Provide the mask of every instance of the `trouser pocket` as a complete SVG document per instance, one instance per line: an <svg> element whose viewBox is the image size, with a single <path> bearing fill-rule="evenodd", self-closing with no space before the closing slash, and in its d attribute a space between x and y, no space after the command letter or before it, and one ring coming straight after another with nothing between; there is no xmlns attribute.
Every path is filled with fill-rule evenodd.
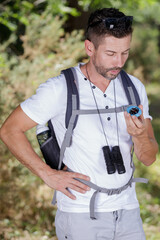
<svg viewBox="0 0 160 240"><path fill-rule="evenodd" d="M73 240L70 233L69 232L70 227L69 224L70 224L69 221L69 216L68 214L61 211L57 210L55 221L56 233L58 240Z"/></svg>

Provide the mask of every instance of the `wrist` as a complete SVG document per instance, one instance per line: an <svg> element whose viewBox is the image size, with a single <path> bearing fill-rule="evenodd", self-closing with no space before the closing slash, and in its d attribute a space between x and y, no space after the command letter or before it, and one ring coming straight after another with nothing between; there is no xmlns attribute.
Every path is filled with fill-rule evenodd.
<svg viewBox="0 0 160 240"><path fill-rule="evenodd" d="M54 171L56 174L57 170L53 169L48 165L44 162L43 161L43 165L39 168L38 174L40 178L41 178L44 182L46 178L52 174L53 176Z"/></svg>
<svg viewBox="0 0 160 240"><path fill-rule="evenodd" d="M136 141L142 141L149 140L149 137L146 131L144 131L144 132L137 135L133 135L132 138L133 142Z"/></svg>

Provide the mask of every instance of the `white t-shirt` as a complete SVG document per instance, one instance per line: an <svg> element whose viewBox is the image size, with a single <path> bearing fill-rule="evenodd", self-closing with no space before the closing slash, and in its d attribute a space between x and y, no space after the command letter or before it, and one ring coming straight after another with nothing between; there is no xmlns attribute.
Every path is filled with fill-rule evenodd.
<svg viewBox="0 0 160 240"><path fill-rule="evenodd" d="M126 171L124 174L118 174L117 171L113 174L108 174L106 168L103 154L102 147L107 145L99 115L98 114L84 115L80 115L72 136L72 143L70 147L66 149L63 162L71 169L76 172L82 173L90 176L92 182L101 187L108 188L118 188L126 184L129 180L132 173L132 169L130 165L131 161L131 154L132 140L126 129L126 125L123 112L117 113L118 125L119 144L123 158ZM34 95L25 101L21 103L21 107L26 114L33 120L39 124L44 124L51 119L54 127L59 145L61 146L66 130L65 125L65 117L67 101L67 92L66 83L63 73L59 76L48 79L45 83L41 84ZM93 89L97 104L99 109L111 108L115 108L115 99L114 94L113 81L115 82L116 96L116 107L129 104L128 103L120 78L117 78L111 81L104 94L99 88L94 86L92 89L89 82L80 70L80 64L75 67L78 80L78 85L80 101L80 109L96 109L96 105L93 96L92 90ZM119 194L110 196L104 193L99 193L96 198L95 207L95 211L103 212L114 211L120 209L132 209L139 206L135 191L135 185L133 182L132 186L123 191ZM57 194L57 205L60 210L70 212L89 212L89 204L91 197L95 190L92 189L84 194L71 190L70 191L76 196L76 200L72 200L59 191ZM108 145L112 147L118 145L116 113L106 113L101 115L101 118L107 139ZM139 94L140 99L143 106L143 112L144 118L151 118L148 111L148 101L144 85L136 78L130 75L129 75Z"/></svg>

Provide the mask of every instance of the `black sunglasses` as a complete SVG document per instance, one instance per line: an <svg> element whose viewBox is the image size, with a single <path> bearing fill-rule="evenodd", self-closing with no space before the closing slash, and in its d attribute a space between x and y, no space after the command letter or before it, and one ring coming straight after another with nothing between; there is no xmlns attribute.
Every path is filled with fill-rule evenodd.
<svg viewBox="0 0 160 240"><path fill-rule="evenodd" d="M125 28L126 30L130 27L132 26L133 18L133 16L123 16L125 17L117 18L108 18L101 20L95 22L89 25L88 28L91 27L93 27L101 23L102 22L104 22L107 29L111 30L112 29L119 27L119 24Z"/></svg>

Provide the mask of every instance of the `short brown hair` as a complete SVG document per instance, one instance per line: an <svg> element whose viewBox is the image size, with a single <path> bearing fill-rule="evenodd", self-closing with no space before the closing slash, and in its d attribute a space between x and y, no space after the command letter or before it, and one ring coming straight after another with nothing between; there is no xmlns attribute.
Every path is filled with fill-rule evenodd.
<svg viewBox="0 0 160 240"><path fill-rule="evenodd" d="M85 35L86 39L92 41L96 48L97 48L99 44L103 37L107 35L116 37L117 38L122 38L132 33L133 29L132 28L132 21L133 17L127 17L124 13L119 11L118 9L112 8L102 8L104 9L99 9L92 13L91 14L88 20L88 24L87 29ZM107 21L108 20L117 20L117 22L115 26L113 24L111 28L107 27L106 26L105 21ZM126 28L126 19L130 20L129 24L128 24Z"/></svg>

